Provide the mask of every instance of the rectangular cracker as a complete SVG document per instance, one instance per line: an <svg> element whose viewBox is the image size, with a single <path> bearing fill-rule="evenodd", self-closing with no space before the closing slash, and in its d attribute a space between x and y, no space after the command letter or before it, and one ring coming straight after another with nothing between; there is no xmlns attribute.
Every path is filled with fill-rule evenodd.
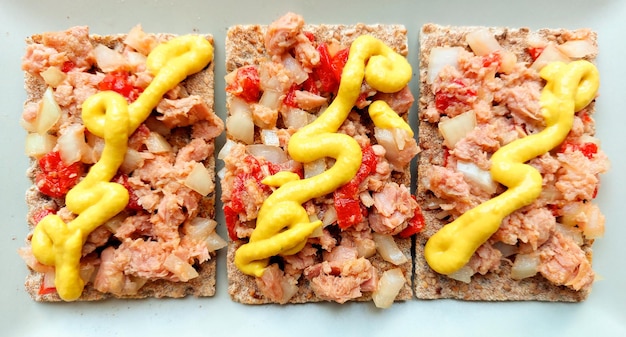
<svg viewBox="0 0 626 337"><path fill-rule="evenodd" d="M328 25L324 24L316 25L306 24L302 30L313 34L317 41L333 42L343 47L347 46L360 35L369 34L381 40L401 55L406 56L408 51L407 46L406 28L401 25ZM264 35L268 27L267 25L241 25L228 28L226 43L226 70L228 74L241 66L257 64L261 60L269 57L264 47ZM228 249L227 266L229 285L229 294L234 301L247 304L254 304L277 303L262 294L257 285L254 277L243 274L234 264L234 257L236 249L243 244L243 240L230 241ZM315 294L309 283L301 275L297 293L289 299L288 303L296 303L317 302L325 300ZM407 281L395 300L408 300L412 298L411 282L412 266L410 261L399 266ZM383 271L396 267L390 263L385 261L377 253L369 259L380 276ZM394 172L392 180L410 187L410 173L407 166L405 172ZM411 258L411 238L401 239L397 238L396 243L407 258ZM354 300L358 301L371 301L371 292L367 292ZM259 133L260 128L256 127L254 143L258 144L262 143ZM233 94L227 93L227 106L230 110ZM371 139L373 139L373 125L370 120L368 127L372 132ZM232 138L227 128L227 137L233 142ZM406 121L408 111L401 115ZM224 182L222 178L222 190L225 190Z"/></svg>
<svg viewBox="0 0 626 337"><path fill-rule="evenodd" d="M197 194L197 216L215 220L215 165L214 150L216 133L222 133L223 123L214 112L214 64L212 60L203 70L190 76L180 84L186 94L199 96L209 110L207 120L213 135L207 136L192 136L193 125L175 126L165 138L172 147L175 155L179 149L190 143L195 138L203 138L207 145L208 155L199 162L207 168L210 178L211 190L205 197L189 189L191 194ZM207 251L208 259L201 263L194 259L193 266L199 275L186 282L174 281L156 278L148 280L136 293L104 293L96 290L91 280L85 287L78 301L93 301L111 298L130 298L135 299L153 297L171 297L176 298L190 295L202 297L215 295L216 279L216 253ZM28 206L27 220L30 231L26 241L25 249L30 250L31 237L36 224L34 220L42 210L49 209L58 210L66 204L64 198L52 198L40 192L35 183L37 174L41 171L38 162L35 158L31 158L31 165L26 174L33 183L26 193L26 202ZM26 290L35 301L52 302L62 301L56 291L42 291L44 275L30 268L25 284ZM36 74L25 72L25 87L27 94L25 105L40 101L47 86L42 77ZM94 46L100 44L121 51L126 34L100 36L90 33L89 42ZM26 45L43 44L45 34L38 34L27 38ZM172 34L149 34L162 43L177 36ZM97 252L110 245L116 246L121 243L111 236L105 244L97 248ZM62 120L68 117L68 110L62 107ZM203 35L212 45L213 36ZM143 209L146 214L156 214L156 209L150 211ZM157 240L146 233L147 240ZM155 108L151 116L159 116ZM155 201L157 206L164 196L160 194L160 200ZM171 226L179 227L178 223L170 222ZM94 66L90 71L102 71ZM129 216L134 213L123 213Z"/></svg>
<svg viewBox="0 0 626 337"><path fill-rule="evenodd" d="M437 273L430 268L424 257L424 246L430 237L451 220L438 218L441 208L429 209L426 202L433 197L433 192L426 188L423 174L424 170L433 165L443 165L445 153L443 139L436 124L428 121L427 108L433 105L435 94L427 80L430 52L434 47L457 46L470 50L464 38L468 33L484 27L465 27L441 26L434 24L427 24L422 27L420 38L420 89L419 112L419 142L421 150L418 162L417 195L425 218L426 226L425 230L417 235L415 249L415 278L414 289L417 299L433 299L450 298L481 301L518 301L527 300L576 302L584 300L589 295L590 289L576 291L567 287L555 285L539 274L518 281L510 277L511 263L503 260L498 272L490 272L485 275L477 273L473 275L469 284L452 279ZM535 41L553 42L559 44L573 38L579 34L589 34L591 42L597 46L595 33L587 30L571 31L560 29L542 29L535 31L525 28L516 29L500 27L487 27L494 35L503 48L516 54L518 60L529 64L533 62L528 50ZM592 256L591 246L594 240L585 239L582 248L590 264ZM587 108L588 116L594 113L594 101ZM594 61L596 54L592 53L584 57L590 61Z"/></svg>

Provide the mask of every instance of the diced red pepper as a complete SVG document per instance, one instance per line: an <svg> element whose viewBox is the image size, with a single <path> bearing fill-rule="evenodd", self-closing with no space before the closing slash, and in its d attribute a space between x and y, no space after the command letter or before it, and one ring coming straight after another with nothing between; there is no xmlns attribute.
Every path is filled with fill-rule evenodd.
<svg viewBox="0 0 626 337"><path fill-rule="evenodd" d="M329 53L327 44L320 44L317 48L320 55L320 65L313 70L320 83L320 90L324 92L333 93L337 91L340 82L336 78L332 65L333 61Z"/></svg>
<svg viewBox="0 0 626 337"><path fill-rule="evenodd" d="M587 158L592 159L594 155L598 152L598 146L594 143L589 142L581 144L569 142L567 142L561 145L560 152L575 151L579 151L583 153Z"/></svg>
<svg viewBox="0 0 626 337"><path fill-rule="evenodd" d="M239 220L238 217L238 213L234 211L231 207L227 206L222 207L224 211L224 215L227 228L228 234L231 240L235 241L238 240L238 239L235 228Z"/></svg>
<svg viewBox="0 0 626 337"><path fill-rule="evenodd" d="M496 52L489 53L488 55L483 56L483 67L488 67L492 65L492 64L496 64L496 68L497 66L498 68L502 61L502 57L500 52L496 51Z"/></svg>
<svg viewBox="0 0 626 337"><path fill-rule="evenodd" d="M298 106L297 102L296 101L296 96L295 92L299 90L300 89L298 85L294 83L290 88L288 92L283 100L283 104L284 104L291 107L297 108Z"/></svg>
<svg viewBox="0 0 626 337"><path fill-rule="evenodd" d="M39 289L38 292L39 295L44 295L54 293L56 292L56 288L54 287L45 287L43 282L42 281Z"/></svg>
<svg viewBox="0 0 626 337"><path fill-rule="evenodd" d="M364 215L368 214L361 208L361 204L358 197L358 190L359 186L371 172L375 171L377 163L377 158L371 146L367 146L362 149L362 162L355 176L351 181L337 189L333 194L335 207L337 214L337 222L340 228L345 229L361 222Z"/></svg>
<svg viewBox="0 0 626 337"><path fill-rule="evenodd" d="M534 62L541 54L545 48L541 47L528 47L527 50Z"/></svg>
<svg viewBox="0 0 626 337"><path fill-rule="evenodd" d="M304 31L303 34L308 38L310 42L315 42L315 36L312 32Z"/></svg>
<svg viewBox="0 0 626 337"><path fill-rule="evenodd" d="M408 225L405 229L397 235L402 238L407 238L419 232L424 228L425 224L425 220L421 211L419 204L414 211L414 216L409 220ZM412 198L417 201L415 196L412 194Z"/></svg>
<svg viewBox="0 0 626 337"><path fill-rule="evenodd" d="M127 189L129 196L129 201L126 207L126 209L130 210L139 211L143 210L143 208L139 203L139 199L136 194L134 190L128 181L128 175L119 173L111 180L123 186Z"/></svg>
<svg viewBox="0 0 626 337"><path fill-rule="evenodd" d="M48 215L52 214L56 214L57 212L56 210L47 208L42 208L44 209L39 210L33 214L32 219L35 225L36 224L37 224L44 218Z"/></svg>
<svg viewBox="0 0 626 337"><path fill-rule="evenodd" d="M336 79L338 83L341 81L342 72L344 67L347 62L349 54L349 49L351 48L346 48L339 51L332 57L331 66L332 69Z"/></svg>
<svg viewBox="0 0 626 337"><path fill-rule="evenodd" d="M61 69L62 72L66 73L70 71L76 67L75 63L69 60L67 61L66 61L62 64Z"/></svg>
<svg viewBox="0 0 626 337"><path fill-rule="evenodd" d="M471 98L476 97L476 92L465 85L460 79L453 80L453 85L450 85L439 90L435 93L435 105L438 110L442 112L452 105L461 104L465 105L469 104Z"/></svg>
<svg viewBox="0 0 626 337"><path fill-rule="evenodd" d="M236 96L241 98L250 103L258 101L261 95L260 80L259 74L257 68L253 66L247 66L238 69L233 82L228 84L225 89L226 91L235 95Z"/></svg>
<svg viewBox="0 0 626 337"><path fill-rule="evenodd" d="M51 197L60 198L64 196L72 188L76 185L81 177L84 170L84 166L81 162L77 162L67 165L63 162L58 151L53 151L40 158L38 163L42 171L37 174L35 179L36 185L40 192Z"/></svg>
<svg viewBox="0 0 626 337"><path fill-rule="evenodd" d="M125 97L127 101L132 102L136 100L144 89L136 87L131 83L129 76L129 72L120 70L118 71L114 71L105 75L104 79L100 82L98 86L99 90L104 91L110 90L116 92Z"/></svg>
<svg viewBox="0 0 626 337"><path fill-rule="evenodd" d="M554 204L547 204L548 209L550 210L553 216L558 217L562 215L562 211L560 207L558 205Z"/></svg>

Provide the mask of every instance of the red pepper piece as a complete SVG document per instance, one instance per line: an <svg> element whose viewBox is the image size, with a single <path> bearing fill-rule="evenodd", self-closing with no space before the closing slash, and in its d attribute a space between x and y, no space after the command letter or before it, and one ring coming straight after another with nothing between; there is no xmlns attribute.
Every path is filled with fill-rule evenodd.
<svg viewBox="0 0 626 337"><path fill-rule="evenodd" d="M139 203L139 199L136 194L134 190L128 181L128 175L119 173L111 180L123 186L127 189L129 196L129 201L126 207L126 209L130 210L139 211L143 210L143 208Z"/></svg>
<svg viewBox="0 0 626 337"><path fill-rule="evenodd" d="M67 165L63 162L58 151L53 151L40 158L38 163L42 171L36 175L35 181L36 185L40 192L51 197L58 198L64 197L67 192L77 184L84 170L82 162L77 162Z"/></svg>
<svg viewBox="0 0 626 337"><path fill-rule="evenodd" d="M260 77L257 68L253 66L248 66L237 69L234 81L226 86L225 90L230 93L245 100L247 103L257 102L260 98L261 93L260 84Z"/></svg>
<svg viewBox="0 0 626 337"><path fill-rule="evenodd" d="M332 58L331 67L333 71L335 78L339 84L340 80L341 82L342 72L344 67L347 62L349 54L349 48L345 48L337 52Z"/></svg>
<svg viewBox="0 0 626 337"><path fill-rule="evenodd" d="M57 212L56 210L47 208L44 208L34 213L32 217L34 224L37 224L44 218L48 215L52 214L56 214Z"/></svg>
<svg viewBox="0 0 626 337"><path fill-rule="evenodd" d="M592 159L594 155L598 152L598 146L594 143L589 142L581 144L574 143L570 142L567 142L561 145L560 152L575 151L579 151L583 153L587 158Z"/></svg>
<svg viewBox="0 0 626 337"><path fill-rule="evenodd" d="M470 103L470 99L476 96L476 92L465 85L460 79L455 79L452 84L439 90L435 94L435 105L438 110L442 112L446 110L450 106L458 104L468 105Z"/></svg>
<svg viewBox="0 0 626 337"><path fill-rule="evenodd" d="M320 65L313 70L320 83L320 90L329 93L333 93L337 91L339 85L339 81L337 80L333 70L332 59L329 53L327 44L320 44L317 49L320 55Z"/></svg>
<svg viewBox="0 0 626 337"><path fill-rule="evenodd" d="M224 215L227 228L228 234L231 240L235 241L238 240L238 239L235 228L238 222L239 222L238 213L234 211L231 207L227 206L222 207L224 211Z"/></svg>
<svg viewBox="0 0 626 337"><path fill-rule="evenodd" d="M143 90L142 88L134 87L129 78L128 72L124 71L113 71L113 72L106 74L103 80L98 85L99 90L104 91L110 90L118 93L126 98L130 102L135 101Z"/></svg>
<svg viewBox="0 0 626 337"><path fill-rule="evenodd" d="M62 72L66 73L70 71L76 67L75 63L69 60L67 61L66 61L62 64L61 69Z"/></svg>
<svg viewBox="0 0 626 337"><path fill-rule="evenodd" d="M425 220L421 211L419 204L414 211L414 216L409 220L408 225L405 229L397 235L401 238L407 238L419 232L424 228L425 224ZM411 195L412 198L417 201L415 195Z"/></svg>
<svg viewBox="0 0 626 337"><path fill-rule="evenodd" d="M545 48L539 47L528 47L527 50L534 62L541 54Z"/></svg>

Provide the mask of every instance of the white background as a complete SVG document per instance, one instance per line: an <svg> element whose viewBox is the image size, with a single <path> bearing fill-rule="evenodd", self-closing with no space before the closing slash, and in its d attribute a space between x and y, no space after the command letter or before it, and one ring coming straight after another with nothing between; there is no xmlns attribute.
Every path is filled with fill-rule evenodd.
<svg viewBox="0 0 626 337"><path fill-rule="evenodd" d="M278 1L146 1L48 1L0 0L0 211L0 270L0 334L4 336L186 336L265 336L330 336L334 335L389 336L393 334L428 336L626 336L626 262L624 213L625 182L620 173L625 172L626 116L626 65L626 0L582 0L459 1L342 1L338 0ZM481 25L540 28L571 28L590 27L598 32L600 49L598 64L601 75L600 97L596 106L597 132L612 163L612 170L602 177L602 184L597 200L606 216L607 236L595 242L594 268L601 277L587 301L577 304L523 302L503 303L475 303L447 300L398 303L388 310L378 310L370 303L336 305L331 303L281 306L248 306L231 302L226 290L225 252L218 255L218 289L215 298L197 298L48 304L34 303L22 288L27 269L15 251L23 244L26 231L24 193L29 184L25 176L28 160L23 152L25 134L18 123L25 97L20 59L24 51L24 38L35 33L65 29L74 25L89 25L93 34L124 33L140 22L146 32L195 33L211 33L215 36L216 56L216 111L224 118L224 37L227 27L234 24L269 23L287 11L293 11L303 15L308 23L401 23L408 28L410 61L417 70L418 35L421 25L428 22L455 25ZM418 95L418 78L411 83L414 94ZM416 106L411 110L415 122Z"/></svg>

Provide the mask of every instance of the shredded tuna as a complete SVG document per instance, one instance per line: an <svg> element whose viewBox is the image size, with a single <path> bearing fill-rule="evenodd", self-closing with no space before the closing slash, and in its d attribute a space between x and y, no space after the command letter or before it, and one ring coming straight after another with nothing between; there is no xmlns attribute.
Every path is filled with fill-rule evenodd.
<svg viewBox="0 0 626 337"><path fill-rule="evenodd" d="M292 13L288 13L270 24L265 35L265 48L268 54L272 56L281 55L297 43L297 36L299 35L304 24L304 19L299 15Z"/></svg>
<svg viewBox="0 0 626 337"><path fill-rule="evenodd" d="M366 285L366 289L371 289L372 287L369 281L375 277L376 271L372 266L369 260L362 258L330 262L325 261L305 269L304 275L310 280L311 287L317 296L325 300L334 301L338 303L343 303L349 300L362 296L362 285Z"/></svg>
<svg viewBox="0 0 626 337"><path fill-rule="evenodd" d="M208 119L211 114L210 108L200 96L192 95L187 97L174 100L164 99L158 104L156 110L163 115L156 118L160 120L169 128L191 125L198 121Z"/></svg>
<svg viewBox="0 0 626 337"><path fill-rule="evenodd" d="M497 249L487 242L478 248L468 263L468 265L475 273L479 273L483 275L489 272L499 270L502 257L502 253Z"/></svg>
<svg viewBox="0 0 626 337"><path fill-rule="evenodd" d="M394 235L402 231L408 225L407 221L413 217L415 208L417 207L417 202L412 198L408 188L403 185L399 185L395 183L391 183L385 185L381 192L373 193L374 207L369 216L369 220L372 230L381 234Z"/></svg>
<svg viewBox="0 0 626 337"><path fill-rule="evenodd" d="M531 209L527 212L517 211L511 214L504 219L498 230L492 237L494 239L510 245L515 245L519 242L531 245L533 251L543 244L548 239L555 228L556 224L556 220L553 214L546 208Z"/></svg>
<svg viewBox="0 0 626 337"><path fill-rule="evenodd" d="M550 238L538 251L540 255L540 264L538 268L539 272L546 278L557 285L564 285L576 290L586 289L590 287L594 280L594 273L591 268L591 265L584 251L574 242L570 239L556 232Z"/></svg>

